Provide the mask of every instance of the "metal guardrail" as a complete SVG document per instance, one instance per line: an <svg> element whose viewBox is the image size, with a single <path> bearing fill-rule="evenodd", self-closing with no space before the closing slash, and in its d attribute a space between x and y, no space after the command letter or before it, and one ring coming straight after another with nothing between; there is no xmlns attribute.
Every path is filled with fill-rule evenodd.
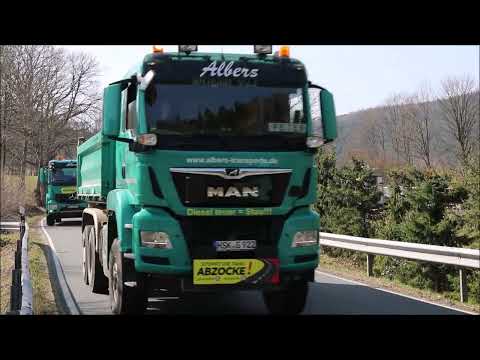
<svg viewBox="0 0 480 360"><path fill-rule="evenodd" d="M20 223L18 222L0 222L0 230L5 231L16 231L20 230Z"/></svg>
<svg viewBox="0 0 480 360"><path fill-rule="evenodd" d="M462 302L467 301L468 294L467 292L465 268L469 268L480 269L480 250L432 245L376 239L365 238L352 236L320 232L319 242L321 246L340 248L367 253L367 275L372 277L373 271L374 255L392 256L412 260L444 264L457 266L459 268L460 282L460 297Z"/></svg>
<svg viewBox="0 0 480 360"><path fill-rule="evenodd" d="M30 277L28 251L28 225L25 221L25 209L21 206L19 211L20 217L20 221L17 228L20 232L20 237L17 241L17 248L15 252L15 261L14 268L12 271L12 280L10 298L10 314L33 315L33 291ZM4 227L2 222L2 229L12 230L13 226Z"/></svg>

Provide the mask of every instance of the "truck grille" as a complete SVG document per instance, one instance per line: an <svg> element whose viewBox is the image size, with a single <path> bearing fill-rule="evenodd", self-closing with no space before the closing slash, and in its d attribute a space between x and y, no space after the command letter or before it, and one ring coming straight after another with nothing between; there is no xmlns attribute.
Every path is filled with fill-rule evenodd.
<svg viewBox="0 0 480 360"><path fill-rule="evenodd" d="M285 217L281 216L261 217L205 217L180 217L179 221L192 258L256 258L277 257L277 246L284 225ZM231 241L234 240L256 240L257 244L257 248L252 251L243 251L221 252L217 253L213 243L216 241Z"/></svg>
<svg viewBox="0 0 480 360"><path fill-rule="evenodd" d="M259 175L253 173L243 177L223 177L219 171L223 169L204 169L205 173L200 173L203 169L192 169L190 173L188 169L178 169L182 171L171 169L172 178L179 196L184 206L195 207L241 207L245 206L256 207L269 207L281 205L283 200L290 180L291 174L291 170L282 170L285 172L280 172L268 174L269 169L258 169ZM258 196L253 196L249 194L245 194L245 190L251 190L253 189L258 190ZM229 189L243 195L228 196ZM214 195L208 196L208 189L215 189ZM212 174L207 173L212 170Z"/></svg>
<svg viewBox="0 0 480 360"><path fill-rule="evenodd" d="M55 194L55 200L61 203L74 204L82 202L76 198L76 193L72 193L74 194Z"/></svg>

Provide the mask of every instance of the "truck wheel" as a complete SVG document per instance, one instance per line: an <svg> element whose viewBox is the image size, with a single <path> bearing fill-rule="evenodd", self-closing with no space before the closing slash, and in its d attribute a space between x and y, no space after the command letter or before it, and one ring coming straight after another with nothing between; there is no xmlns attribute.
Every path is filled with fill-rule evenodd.
<svg viewBox="0 0 480 360"><path fill-rule="evenodd" d="M265 304L271 314L281 314L296 315L302 312L305 306L308 293L308 281L296 281L286 286L288 288L278 291L264 291L263 296Z"/></svg>
<svg viewBox="0 0 480 360"><path fill-rule="evenodd" d="M104 275L102 267L99 260L99 255L95 249L95 240L96 232L93 226L90 232L89 232L87 244L87 250L89 254L89 265L88 269L89 273L89 285L93 293L104 294L108 294L108 278Z"/></svg>
<svg viewBox="0 0 480 360"><path fill-rule="evenodd" d="M46 222L48 227L49 226L53 226L55 222L55 220L54 216L51 215L47 215Z"/></svg>
<svg viewBox="0 0 480 360"><path fill-rule="evenodd" d="M89 286L89 259L88 242L89 234L93 227L92 225L86 225L83 230L82 235L82 272L84 283Z"/></svg>
<svg viewBox="0 0 480 360"><path fill-rule="evenodd" d="M143 314L146 308L148 299L144 280L137 273L137 286L133 287L125 286L124 281L125 283L127 277L126 270L127 272L126 260L120 250L118 239L115 239L111 247L109 261L109 269L110 273L109 280L109 290L111 309L114 314Z"/></svg>

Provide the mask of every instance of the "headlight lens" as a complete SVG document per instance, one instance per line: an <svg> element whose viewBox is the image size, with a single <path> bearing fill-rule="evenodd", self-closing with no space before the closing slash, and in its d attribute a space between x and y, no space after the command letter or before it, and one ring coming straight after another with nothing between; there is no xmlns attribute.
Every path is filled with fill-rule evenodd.
<svg viewBox="0 0 480 360"><path fill-rule="evenodd" d="M54 210L58 209L58 205L56 204L49 204L49 208L50 210Z"/></svg>
<svg viewBox="0 0 480 360"><path fill-rule="evenodd" d="M318 231L315 231L311 230L309 231L301 231L296 233L293 240L292 245L292 247L298 247L313 246L318 244Z"/></svg>
<svg viewBox="0 0 480 360"><path fill-rule="evenodd" d="M141 243L142 246L152 248L156 248L171 249L172 247L168 234L164 232L160 232L140 231Z"/></svg>

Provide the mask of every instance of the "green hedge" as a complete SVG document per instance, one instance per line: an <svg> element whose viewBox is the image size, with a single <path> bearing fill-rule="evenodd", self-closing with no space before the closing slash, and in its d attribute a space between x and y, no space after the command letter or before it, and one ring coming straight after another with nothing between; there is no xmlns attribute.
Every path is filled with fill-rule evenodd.
<svg viewBox="0 0 480 360"><path fill-rule="evenodd" d="M381 208L377 201L380 197L376 184L376 177L366 162L354 159L350 164L340 168L335 168L335 154L325 151L319 153L318 159L319 175L317 209L320 215L322 231L355 236L370 237L400 241L455 247L473 247L480 243L479 221L480 217L480 190L479 169L464 169L460 172L449 171L423 170L411 168L390 169L386 177L386 184L390 189L391 196ZM458 269L452 266L409 261L387 257L377 256L374 267L374 274L399 281L414 287L445 293L458 300L459 288ZM467 283L470 302L480 303L480 272L475 270L467 270ZM347 250L327 248L324 251L331 256L347 258L359 266L365 266L367 255Z"/></svg>

